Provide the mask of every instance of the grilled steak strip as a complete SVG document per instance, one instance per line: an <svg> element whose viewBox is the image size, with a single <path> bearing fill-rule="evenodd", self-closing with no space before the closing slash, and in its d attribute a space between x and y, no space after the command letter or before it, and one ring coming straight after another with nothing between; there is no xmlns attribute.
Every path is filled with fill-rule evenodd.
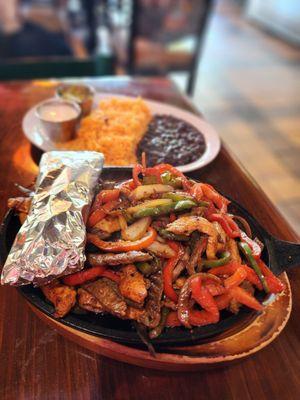
<svg viewBox="0 0 300 400"><path fill-rule="evenodd" d="M187 246L182 257L177 264L173 271L172 277L173 281L175 281L183 271L186 268L188 268L190 255L190 251L188 247Z"/></svg>
<svg viewBox="0 0 300 400"><path fill-rule="evenodd" d="M124 318L126 315L127 306L124 300L120 294L118 288L117 284L109 279L101 278L94 282L84 285L82 288L96 298L101 304L103 306L103 310L112 314L120 318Z"/></svg>
<svg viewBox="0 0 300 400"><path fill-rule="evenodd" d="M150 328L155 328L159 324L161 316L161 299L163 291L162 265L161 261L154 261L158 263L157 264L153 274L148 278L150 282L150 287L148 290L148 295L145 302L145 314L140 317L139 322L143 323L146 326Z"/></svg>
<svg viewBox="0 0 300 400"><path fill-rule="evenodd" d="M104 309L100 301L91 294L85 290L81 288L79 288L77 294L78 292L78 303L81 308L95 313L99 313L104 311Z"/></svg>
<svg viewBox="0 0 300 400"><path fill-rule="evenodd" d="M150 254L139 251L128 251L130 252L118 253L116 254L112 253L98 254L96 253L88 255L88 262L93 266L106 264L110 265L129 264L136 262L147 261L151 260L153 258Z"/></svg>
<svg viewBox="0 0 300 400"><path fill-rule="evenodd" d="M188 264L187 262L187 270L189 275L192 275L196 273L195 269L198 263L199 259L201 259L202 252L203 248L203 244L200 238L195 244L193 248L189 262Z"/></svg>

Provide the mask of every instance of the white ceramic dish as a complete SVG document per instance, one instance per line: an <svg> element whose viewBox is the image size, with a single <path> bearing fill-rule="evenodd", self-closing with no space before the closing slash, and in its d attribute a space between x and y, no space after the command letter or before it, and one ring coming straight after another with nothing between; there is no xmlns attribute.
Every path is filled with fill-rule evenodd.
<svg viewBox="0 0 300 400"><path fill-rule="evenodd" d="M176 167L183 172L187 172L195 170L205 166L215 159L220 150L221 144L219 136L212 126L209 124L202 118L192 113L170 105L146 99L144 99L151 110L152 114L167 114L182 119L196 127L204 136L206 144L206 149L203 155L197 160L191 163ZM26 137L37 147L44 151L49 151L54 150L57 148L55 143L51 141L46 132L42 131L38 120L35 114L35 106L28 111L24 117L22 126ZM94 97L94 108L103 99L115 97L130 98L129 96L124 96L116 94L101 94L97 93Z"/></svg>

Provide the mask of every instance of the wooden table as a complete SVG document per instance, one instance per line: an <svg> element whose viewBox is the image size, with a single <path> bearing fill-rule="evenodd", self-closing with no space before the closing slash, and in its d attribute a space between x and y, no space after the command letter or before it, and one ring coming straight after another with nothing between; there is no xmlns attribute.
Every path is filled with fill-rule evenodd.
<svg viewBox="0 0 300 400"><path fill-rule="evenodd" d="M289 273L293 294L294 305L291 318L286 328L279 338L262 351L236 364L196 373L169 373L136 367L114 361L97 355L65 339L38 319L29 309L16 290L6 287L0 289L0 342L1 346L0 373L0 398L4 400L26 399L45 400L70 399L74 400L103 399L152 399L235 399L240 400L257 399L295 399L300 397L300 270L294 269ZM1 219L5 215L7 197L18 193L14 186L15 181L26 186L34 179L37 169L30 155L31 148L22 133L21 124L23 115L32 105L52 95L54 90L52 86L45 81L35 83L14 83L0 84L0 178L1 186L0 207ZM238 162L223 145L218 158L203 170L194 173L198 178L209 181L218 188L241 203L272 233L283 239L297 241L296 235L260 189ZM92 81L98 90L102 91L143 96L189 109L192 107L169 80L161 79L143 79L111 78Z"/></svg>

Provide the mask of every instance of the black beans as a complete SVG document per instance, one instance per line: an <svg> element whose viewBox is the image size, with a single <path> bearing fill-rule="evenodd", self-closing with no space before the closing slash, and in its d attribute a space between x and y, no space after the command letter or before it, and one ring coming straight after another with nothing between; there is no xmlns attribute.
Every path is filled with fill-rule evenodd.
<svg viewBox="0 0 300 400"><path fill-rule="evenodd" d="M197 130L194 126L182 120L169 115L155 115L149 125L146 133L138 145L137 150L137 156L140 161L142 152L145 152L147 157L147 165L152 166L161 163L168 163L175 166L188 164L200 158L206 148L205 140L201 132Z"/></svg>

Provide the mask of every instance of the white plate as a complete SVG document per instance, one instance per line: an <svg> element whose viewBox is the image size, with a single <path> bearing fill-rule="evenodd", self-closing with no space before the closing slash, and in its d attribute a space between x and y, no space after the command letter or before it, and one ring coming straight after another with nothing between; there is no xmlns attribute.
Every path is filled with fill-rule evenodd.
<svg viewBox="0 0 300 400"><path fill-rule="evenodd" d="M197 160L191 163L176 167L183 172L189 172L200 168L208 164L215 159L219 152L221 144L220 139L217 133L211 125L207 123L204 119L192 113L170 105L146 99L144 100L150 108L152 114L167 114L183 120L189 123L199 130L203 134L206 144L206 149L203 155ZM27 138L37 147L44 151L56 150L56 144L40 129L39 122L35 114L36 105L28 111L24 117L22 127ZM101 94L97 93L94 98L94 108L103 99L115 97L132 98L132 97L115 94Z"/></svg>

